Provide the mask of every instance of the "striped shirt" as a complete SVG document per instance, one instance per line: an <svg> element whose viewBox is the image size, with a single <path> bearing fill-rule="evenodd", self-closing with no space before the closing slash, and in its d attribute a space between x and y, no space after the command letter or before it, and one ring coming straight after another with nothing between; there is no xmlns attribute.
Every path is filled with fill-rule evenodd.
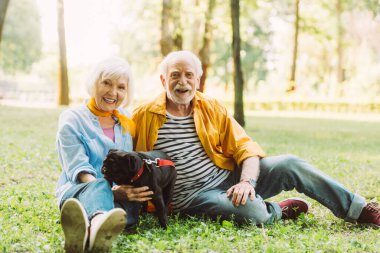
<svg viewBox="0 0 380 253"><path fill-rule="evenodd" d="M158 139L154 146L154 150L160 150L168 154L176 165L177 177L174 190L172 203L175 211L181 210L189 206L192 200L196 197L199 192L216 187L229 176L230 171L222 169L216 166L206 154L197 134L195 128L193 116L179 117L174 116L167 113L166 121L158 131Z"/></svg>

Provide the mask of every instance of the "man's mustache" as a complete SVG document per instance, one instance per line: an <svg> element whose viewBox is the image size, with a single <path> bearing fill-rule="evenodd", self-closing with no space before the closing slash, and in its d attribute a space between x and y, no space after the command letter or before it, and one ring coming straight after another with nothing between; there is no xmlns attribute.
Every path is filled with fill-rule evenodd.
<svg viewBox="0 0 380 253"><path fill-rule="evenodd" d="M175 85L174 90L187 90L191 91L192 89L191 85L187 84L176 84L176 87Z"/></svg>

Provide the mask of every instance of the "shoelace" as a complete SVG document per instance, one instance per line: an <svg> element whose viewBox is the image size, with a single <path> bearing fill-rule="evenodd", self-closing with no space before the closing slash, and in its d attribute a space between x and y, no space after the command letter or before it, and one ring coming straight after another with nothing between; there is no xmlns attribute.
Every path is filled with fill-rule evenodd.
<svg viewBox="0 0 380 253"><path fill-rule="evenodd" d="M280 210L284 211L288 211L289 209L295 211L296 211L300 208L298 206L294 206L290 207L289 206L285 206Z"/></svg>
<svg viewBox="0 0 380 253"><path fill-rule="evenodd" d="M367 204L367 209L372 212L373 212L377 215L380 215L380 208L378 203L376 202L371 202Z"/></svg>
<svg viewBox="0 0 380 253"><path fill-rule="evenodd" d="M297 206L288 207L290 206L284 206L282 209L281 207L282 213L285 217L290 217L293 215L291 214L297 215L297 214L299 207Z"/></svg>

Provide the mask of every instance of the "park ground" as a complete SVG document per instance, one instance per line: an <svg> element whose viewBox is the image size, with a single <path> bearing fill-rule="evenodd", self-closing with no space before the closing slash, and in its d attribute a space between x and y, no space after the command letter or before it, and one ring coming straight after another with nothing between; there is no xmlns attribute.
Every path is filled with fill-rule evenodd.
<svg viewBox="0 0 380 253"><path fill-rule="evenodd" d="M0 244L0 252L63 252L63 234L59 220L59 213L54 196L55 184L60 172L54 143L59 113L64 109L17 108L10 106L0 106ZM167 230L159 229L155 217L148 215L142 218L136 234L122 234L114 244L113 252L380 252L380 231L352 224L337 218L328 210L316 202L292 190L269 200L277 201L290 196L304 197L312 204L311 213L295 221L283 221L261 227L250 225L239 226L231 221L214 221L198 218L183 218L171 216ZM285 113L267 114L253 113L246 116L246 130L255 141L259 142L269 155L274 155L287 153L299 156L309 161L325 173L338 180L349 189L371 200L380 200L380 121L375 119L380 116L367 118L360 115L321 117L317 115L292 115Z"/></svg>

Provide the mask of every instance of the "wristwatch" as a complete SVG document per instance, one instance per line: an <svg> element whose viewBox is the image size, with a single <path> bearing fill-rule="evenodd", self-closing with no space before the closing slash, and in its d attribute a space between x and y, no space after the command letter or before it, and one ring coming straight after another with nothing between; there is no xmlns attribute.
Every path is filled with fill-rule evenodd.
<svg viewBox="0 0 380 253"><path fill-rule="evenodd" d="M242 180L243 182L247 182L253 186L255 188L257 184L257 181L255 179L249 178L251 179Z"/></svg>

